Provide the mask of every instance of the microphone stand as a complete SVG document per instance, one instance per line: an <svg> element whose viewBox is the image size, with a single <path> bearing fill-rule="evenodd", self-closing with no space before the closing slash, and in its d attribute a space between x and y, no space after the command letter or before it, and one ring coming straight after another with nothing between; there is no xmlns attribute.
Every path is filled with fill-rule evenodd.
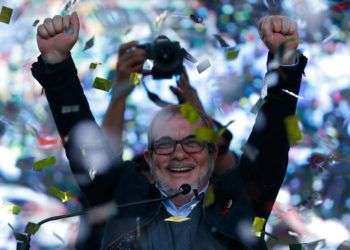
<svg viewBox="0 0 350 250"><path fill-rule="evenodd" d="M123 208L131 206L146 204L150 203L163 201L167 200L172 199L180 195L184 195L188 194L191 190L191 186L188 184L182 184L180 187L178 192L170 196L165 197L134 202L118 205L115 206L115 208ZM9 224L8 224L11 228L12 229L14 234L17 241L16 250L30 250L30 242L32 234L30 232L26 232L26 234L15 232L14 228ZM68 218L78 216L85 215L88 211L84 210L82 211L76 212L65 215L62 215L50 217L43 220L37 223L39 229L42 224L52 221Z"/></svg>

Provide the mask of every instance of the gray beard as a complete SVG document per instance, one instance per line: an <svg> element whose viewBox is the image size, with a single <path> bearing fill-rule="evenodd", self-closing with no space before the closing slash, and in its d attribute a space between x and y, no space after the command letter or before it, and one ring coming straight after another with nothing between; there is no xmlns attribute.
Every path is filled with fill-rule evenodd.
<svg viewBox="0 0 350 250"><path fill-rule="evenodd" d="M212 157L210 157L208 164L208 170L204 175L199 177L197 180L192 183L185 183L190 185L191 187L191 191L195 189L200 190L206 185L210 178L213 172L214 168L214 163L215 163ZM150 171L155 180L155 184L158 189L162 192L168 196L175 195L178 191L179 193L179 188L173 188L171 187L158 176L154 170L155 168L152 164L150 167Z"/></svg>

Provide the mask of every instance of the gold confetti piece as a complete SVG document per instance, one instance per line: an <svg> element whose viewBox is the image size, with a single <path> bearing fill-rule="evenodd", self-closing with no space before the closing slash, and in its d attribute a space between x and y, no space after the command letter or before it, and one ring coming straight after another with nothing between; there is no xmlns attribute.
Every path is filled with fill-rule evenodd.
<svg viewBox="0 0 350 250"><path fill-rule="evenodd" d="M93 84L93 87L97 89L104 90L102 91L107 91L107 92L111 89L112 85L112 81L102 78L98 77L96 77Z"/></svg>
<svg viewBox="0 0 350 250"><path fill-rule="evenodd" d="M49 193L51 194L62 201L64 203L68 201L72 198L72 194L69 192L65 192L60 190L56 187L55 186L51 186L49 189Z"/></svg>
<svg viewBox="0 0 350 250"><path fill-rule="evenodd" d="M78 112L80 110L80 106L78 105L74 105L70 106L62 106L61 113L64 114Z"/></svg>
<svg viewBox="0 0 350 250"><path fill-rule="evenodd" d="M19 206L14 204L12 205L11 206L11 210L12 214L18 215L22 210L23 209Z"/></svg>
<svg viewBox="0 0 350 250"><path fill-rule="evenodd" d="M212 186L209 186L207 191L204 197L203 204L204 207L208 207L214 203L215 201L215 197L214 190Z"/></svg>
<svg viewBox="0 0 350 250"><path fill-rule="evenodd" d="M36 27L37 25L37 24L41 21L37 19L33 22L33 25L31 26Z"/></svg>
<svg viewBox="0 0 350 250"><path fill-rule="evenodd" d="M303 139L303 135L300 128L299 123L300 123L298 117L294 115L293 115L285 118L284 121L285 123L288 140L290 145L294 145L296 144Z"/></svg>
<svg viewBox="0 0 350 250"><path fill-rule="evenodd" d="M34 162L34 170L39 171L43 170L43 169L51 166L56 164L56 158L54 156L50 156L52 157L49 157L45 159Z"/></svg>
<svg viewBox="0 0 350 250"><path fill-rule="evenodd" d="M265 218L257 217L255 217L253 223L253 228L256 236L259 237L261 236L262 231L263 231L266 220Z"/></svg>
<svg viewBox="0 0 350 250"><path fill-rule="evenodd" d="M198 121L200 117L198 112L197 111L190 103L186 102L187 103L181 104L180 111L182 115L188 122L192 124Z"/></svg>
<svg viewBox="0 0 350 250"><path fill-rule="evenodd" d="M211 66L210 61L207 59L206 59L202 61L196 66L198 67L196 67L199 74L203 72Z"/></svg>
<svg viewBox="0 0 350 250"><path fill-rule="evenodd" d="M297 42L299 41L298 37L291 37L287 39L282 43L285 44Z"/></svg>
<svg viewBox="0 0 350 250"><path fill-rule="evenodd" d="M191 219L189 217L179 216L172 216L167 218L163 221L176 222L178 223L183 222Z"/></svg>
<svg viewBox="0 0 350 250"><path fill-rule="evenodd" d="M89 69L96 69L97 65L101 65L103 63L90 63Z"/></svg>
<svg viewBox="0 0 350 250"><path fill-rule="evenodd" d="M222 136L225 131L234 121L235 120L232 120L230 121L217 132L218 136Z"/></svg>
<svg viewBox="0 0 350 250"><path fill-rule="evenodd" d="M231 48L227 50L226 55L226 59L230 61L233 60L234 60L238 57L239 53L239 50L238 50L234 48Z"/></svg>
<svg viewBox="0 0 350 250"><path fill-rule="evenodd" d="M216 142L219 137L218 133L213 129L212 128L204 127L200 127L195 130L195 137L198 141L203 142L203 141L210 142Z"/></svg>
<svg viewBox="0 0 350 250"><path fill-rule="evenodd" d="M0 207L4 209L5 209L11 213L15 215L18 215L22 210L23 209L19 206L15 204L9 203L2 203L4 204L0 204Z"/></svg>
<svg viewBox="0 0 350 250"><path fill-rule="evenodd" d="M134 72L133 71L130 75L130 81L136 86L140 84L142 75L138 73Z"/></svg>
<svg viewBox="0 0 350 250"><path fill-rule="evenodd" d="M40 226L41 225L35 224L37 223L28 222L28 224L27 224L25 229L25 233L33 235L39 230Z"/></svg>
<svg viewBox="0 0 350 250"><path fill-rule="evenodd" d="M13 9L3 6L2 7L0 14L0 22L2 22L8 24L10 23L10 20L12 15Z"/></svg>

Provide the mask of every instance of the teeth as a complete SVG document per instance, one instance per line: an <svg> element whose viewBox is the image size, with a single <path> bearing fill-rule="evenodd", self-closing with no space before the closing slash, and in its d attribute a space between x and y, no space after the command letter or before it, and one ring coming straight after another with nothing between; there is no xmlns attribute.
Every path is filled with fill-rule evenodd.
<svg viewBox="0 0 350 250"><path fill-rule="evenodd" d="M180 172L192 170L192 168L169 168L170 171Z"/></svg>

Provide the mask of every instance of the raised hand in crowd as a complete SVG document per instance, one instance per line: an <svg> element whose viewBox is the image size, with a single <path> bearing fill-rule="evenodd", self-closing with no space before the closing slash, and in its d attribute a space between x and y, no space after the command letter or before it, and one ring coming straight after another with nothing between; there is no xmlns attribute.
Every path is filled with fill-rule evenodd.
<svg viewBox="0 0 350 250"><path fill-rule="evenodd" d="M271 53L277 55L283 44L285 47L284 51L282 51L281 60L281 64L294 64L296 56L295 52L298 47L299 43L299 39L297 23L289 18L285 16L275 15L267 16L260 19L259 24L259 33L262 40Z"/></svg>
<svg viewBox="0 0 350 250"><path fill-rule="evenodd" d="M52 18L46 18L43 24L39 25L37 29L37 44L42 57L46 63L52 64L59 63L65 60L78 39L80 26L79 17L75 11L72 15L62 16L57 15Z"/></svg>

